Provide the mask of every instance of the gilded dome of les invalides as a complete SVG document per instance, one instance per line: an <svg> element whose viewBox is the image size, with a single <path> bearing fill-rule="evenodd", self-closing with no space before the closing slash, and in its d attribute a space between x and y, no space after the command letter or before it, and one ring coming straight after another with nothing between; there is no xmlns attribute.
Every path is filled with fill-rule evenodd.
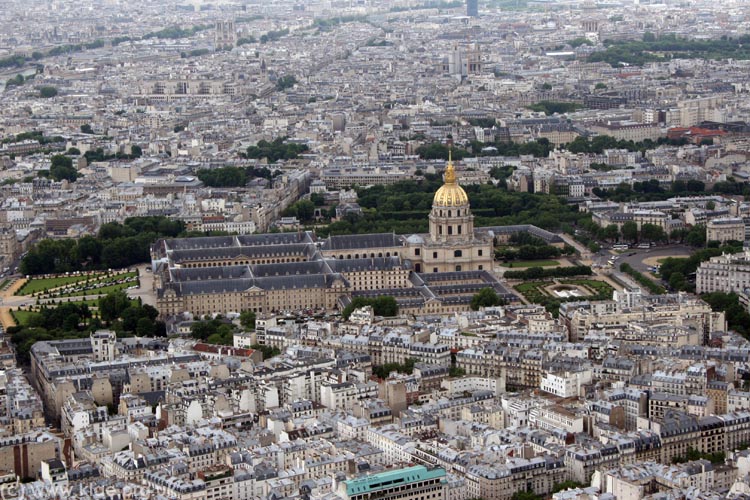
<svg viewBox="0 0 750 500"><path fill-rule="evenodd" d="M457 182L454 167L451 159L449 159L445 172L444 179L444 185L439 188L434 195L433 206L444 207L456 207L465 206L469 204L468 196L464 190Z"/></svg>

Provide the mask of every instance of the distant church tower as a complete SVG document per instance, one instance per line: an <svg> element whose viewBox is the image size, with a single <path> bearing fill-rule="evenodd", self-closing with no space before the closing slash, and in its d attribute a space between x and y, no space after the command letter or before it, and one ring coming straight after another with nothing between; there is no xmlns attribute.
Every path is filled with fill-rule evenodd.
<svg viewBox="0 0 750 500"><path fill-rule="evenodd" d="M452 75L458 75L465 77L471 74L482 74L482 57L481 50L478 44L474 43L461 46L456 43L449 54L443 60L442 68L443 72Z"/></svg>
<svg viewBox="0 0 750 500"><path fill-rule="evenodd" d="M234 47L236 44L236 33L234 23L234 21L217 21L215 25L214 38L214 46L215 50Z"/></svg>

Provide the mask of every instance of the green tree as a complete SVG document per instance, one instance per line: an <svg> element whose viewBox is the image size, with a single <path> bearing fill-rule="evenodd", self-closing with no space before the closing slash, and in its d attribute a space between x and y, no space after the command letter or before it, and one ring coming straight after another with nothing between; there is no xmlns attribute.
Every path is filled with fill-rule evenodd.
<svg viewBox="0 0 750 500"><path fill-rule="evenodd" d="M673 272L669 277L668 281L671 288L676 291L685 290L687 287L687 281L685 275L680 272Z"/></svg>
<svg viewBox="0 0 750 500"><path fill-rule="evenodd" d="M746 309L740 304L738 295L735 293L714 292L705 294L700 297L707 302L714 311L721 311L725 312L728 327L742 335L746 338L750 337L750 315Z"/></svg>
<svg viewBox="0 0 750 500"><path fill-rule="evenodd" d="M379 366L374 366L372 371L374 375L381 379L387 379L391 372L396 372L404 374L412 374L416 360L413 358L407 358L403 364L395 363L389 363Z"/></svg>
<svg viewBox="0 0 750 500"><path fill-rule="evenodd" d="M51 167L59 166L68 167L72 167L72 159L64 155L59 154L51 157Z"/></svg>
<svg viewBox="0 0 750 500"><path fill-rule="evenodd" d="M309 222L313 219L315 211L315 207L314 203L309 200L304 199L300 200L287 209L287 214L296 216L300 221L305 222Z"/></svg>
<svg viewBox="0 0 750 500"><path fill-rule="evenodd" d="M310 196L310 201L312 201L315 206L315 207L319 207L325 205L325 198L322 194L318 193L311 193Z"/></svg>
<svg viewBox="0 0 750 500"><path fill-rule="evenodd" d="M17 74L16 76L7 80L6 80L5 84L6 88L9 88L13 86L18 86L22 85L25 81L25 77L21 74Z"/></svg>
<svg viewBox="0 0 750 500"><path fill-rule="evenodd" d="M641 226L641 235L643 239L650 241L661 241L666 240L666 235L662 227L654 224L646 223Z"/></svg>
<svg viewBox="0 0 750 500"><path fill-rule="evenodd" d="M517 491L512 495L511 500L544 500L541 496L534 493L530 491Z"/></svg>
<svg viewBox="0 0 750 500"><path fill-rule="evenodd" d="M703 225L697 225L690 229L690 230L685 238L685 242L689 245L695 247L701 247L705 246L706 242L706 227Z"/></svg>
<svg viewBox="0 0 750 500"><path fill-rule="evenodd" d="M504 300L498 296L494 289L490 287L483 288L472 297L470 305L472 310L476 311L483 307L491 307L505 304Z"/></svg>
<svg viewBox="0 0 750 500"><path fill-rule="evenodd" d="M613 241L617 240L620 234L617 224L610 224L605 227L599 232L599 237L606 240Z"/></svg>
<svg viewBox="0 0 750 500"><path fill-rule="evenodd" d="M637 224L633 221L627 221L622 225L621 232L622 236L625 240L632 241L636 241L638 236L638 229Z"/></svg>
<svg viewBox="0 0 750 500"><path fill-rule="evenodd" d="M622 263L620 266L620 270L624 273L628 274L632 277L640 284L647 288L651 294L665 294L665 289L660 285L655 282L636 270L631 266L627 263Z"/></svg>
<svg viewBox="0 0 750 500"><path fill-rule="evenodd" d="M102 246L99 240L91 236L83 236L78 242L75 248L75 259L79 262L89 264L95 267L100 263L100 257Z"/></svg>
<svg viewBox="0 0 750 500"><path fill-rule="evenodd" d="M80 127L80 131L85 134L94 134L94 132L91 125L89 124L82 124Z"/></svg>
<svg viewBox="0 0 750 500"><path fill-rule="evenodd" d="M584 37L579 37L569 41L568 43L572 48L576 48L583 45L594 45L591 41Z"/></svg>
<svg viewBox="0 0 750 500"><path fill-rule="evenodd" d="M252 159L260 159L267 158L269 163L274 163L280 160L285 160L294 159L308 150L307 146L303 144L285 142L286 138L280 137L271 142L265 140L261 140L254 146L248 146L245 156Z"/></svg>
<svg viewBox="0 0 750 500"><path fill-rule="evenodd" d="M156 336L157 329L154 321L146 317L142 317L137 320L135 332L137 336L144 337L152 337Z"/></svg>
<svg viewBox="0 0 750 500"><path fill-rule="evenodd" d="M570 489L581 488L585 487L585 485L576 481L567 480L560 483L553 484L552 492L553 494L558 492L563 491Z"/></svg>
<svg viewBox="0 0 750 500"><path fill-rule="evenodd" d="M109 323L119 318L123 311L130 307L130 300L123 291L117 291L108 294L98 300L99 316L100 314L101 319Z"/></svg>
<svg viewBox="0 0 750 500"><path fill-rule="evenodd" d="M568 102L546 101L540 101L540 102L527 106L528 109L539 112L544 112L546 115L561 114L567 113L578 110L582 107L580 104Z"/></svg>
<svg viewBox="0 0 750 500"><path fill-rule="evenodd" d="M73 183L78 177L78 172L73 166L71 158L64 155L54 155L51 159L51 166L49 172L50 176L56 181L67 180Z"/></svg>
<svg viewBox="0 0 750 500"><path fill-rule="evenodd" d="M246 185L248 181L248 173L246 169L239 167L220 167L222 168L205 169L201 169L196 172L197 177L208 187L242 187Z"/></svg>
<svg viewBox="0 0 750 500"><path fill-rule="evenodd" d="M347 320L354 310L369 305L373 307L373 313L379 316L390 317L398 315L398 305L394 297L390 296L380 296L374 298L358 297L354 297L351 303L342 310L342 317Z"/></svg>
<svg viewBox="0 0 750 500"><path fill-rule="evenodd" d="M249 330L254 330L256 321L256 313L250 310L245 310L240 313L240 323L244 329Z"/></svg>
<svg viewBox="0 0 750 500"><path fill-rule="evenodd" d="M679 241L680 242L684 241L685 238L688 232L686 229L682 228L678 228L671 231L669 235L669 240L673 242Z"/></svg>
<svg viewBox="0 0 750 500"><path fill-rule="evenodd" d="M39 96L43 98L50 98L54 97L58 95L58 89L52 86L41 86L36 89L39 91Z"/></svg>
<svg viewBox="0 0 750 500"><path fill-rule="evenodd" d="M272 358L281 354L281 352L279 348L266 345L256 344L252 344L250 348L257 351L261 351L264 360Z"/></svg>
<svg viewBox="0 0 750 500"><path fill-rule="evenodd" d="M276 83L276 89L280 91L293 87L297 82L296 78L292 75L287 75L279 78Z"/></svg>
<svg viewBox="0 0 750 500"><path fill-rule="evenodd" d="M193 338L205 341L212 335L216 333L216 326L212 322L206 321L199 321L191 324L191 335Z"/></svg>

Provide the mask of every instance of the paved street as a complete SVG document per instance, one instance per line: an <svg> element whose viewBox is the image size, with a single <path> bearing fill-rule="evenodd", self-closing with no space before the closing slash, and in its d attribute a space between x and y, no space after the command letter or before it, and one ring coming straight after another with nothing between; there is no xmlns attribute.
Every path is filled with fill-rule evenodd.
<svg viewBox="0 0 750 500"><path fill-rule="evenodd" d="M632 249L624 253L617 262L620 263L625 262L629 264L635 269L645 273L649 272L648 268L656 264L656 260L669 257L688 257L693 253L693 248L683 245L671 245L669 246L652 248L647 250L643 249Z"/></svg>
<svg viewBox="0 0 750 500"><path fill-rule="evenodd" d="M153 286L153 275L151 271L145 271L148 266L150 269L150 264L142 264L137 267L139 275L140 286L137 288L126 290L129 297L134 298L141 298L143 304L147 304L156 307L156 298Z"/></svg>

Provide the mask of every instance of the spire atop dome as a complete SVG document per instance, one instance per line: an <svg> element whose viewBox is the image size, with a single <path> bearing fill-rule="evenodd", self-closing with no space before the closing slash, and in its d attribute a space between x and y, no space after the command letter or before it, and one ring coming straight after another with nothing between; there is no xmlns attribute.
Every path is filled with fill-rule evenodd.
<svg viewBox="0 0 750 500"><path fill-rule="evenodd" d="M452 148L449 148L449 157L445 172L444 179L445 184L456 184L456 177L454 167L452 161Z"/></svg>
<svg viewBox="0 0 750 500"><path fill-rule="evenodd" d="M434 197L433 202L433 206L437 206L452 207L468 205L468 198L464 190L458 184L454 167L452 160L452 150L449 148L449 157L444 176L444 184L439 188Z"/></svg>

